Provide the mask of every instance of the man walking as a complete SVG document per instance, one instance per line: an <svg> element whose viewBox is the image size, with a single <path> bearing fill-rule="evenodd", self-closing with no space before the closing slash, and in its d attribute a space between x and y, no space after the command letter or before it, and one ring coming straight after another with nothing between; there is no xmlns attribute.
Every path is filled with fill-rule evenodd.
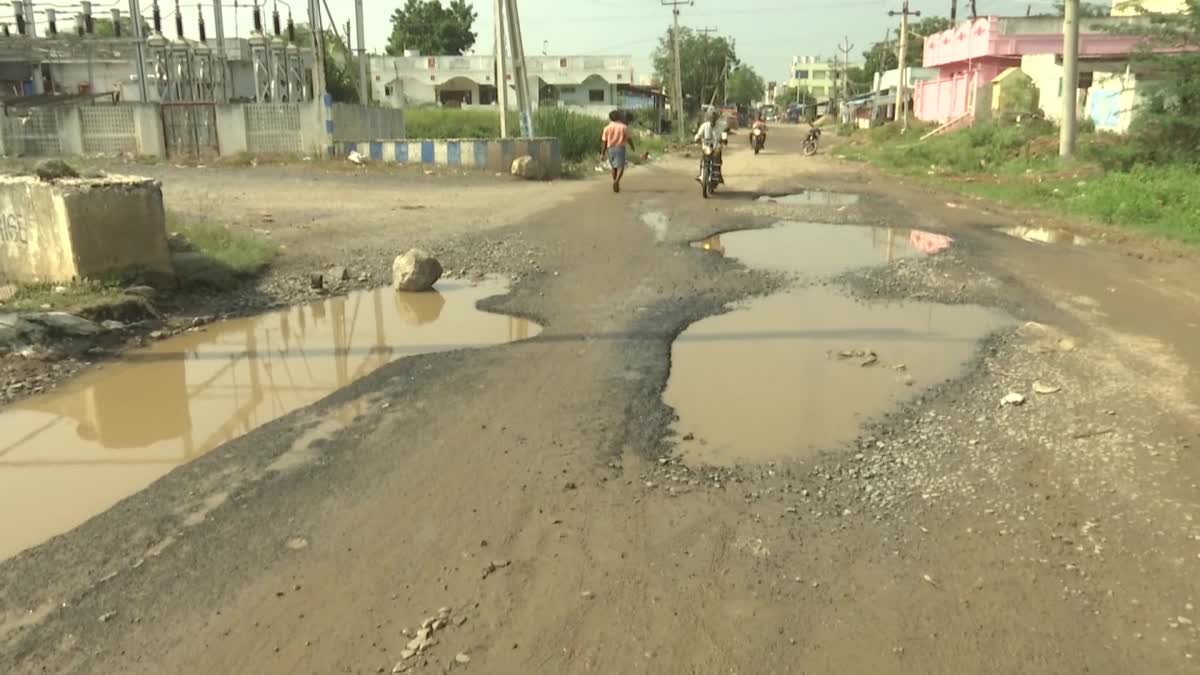
<svg viewBox="0 0 1200 675"><path fill-rule="evenodd" d="M614 193L620 193L620 182L624 174L626 163L626 146L630 150L635 150L633 141L623 114L617 110L613 110L609 116L610 122L602 132L602 160L607 159L611 169L613 183L612 188Z"/></svg>

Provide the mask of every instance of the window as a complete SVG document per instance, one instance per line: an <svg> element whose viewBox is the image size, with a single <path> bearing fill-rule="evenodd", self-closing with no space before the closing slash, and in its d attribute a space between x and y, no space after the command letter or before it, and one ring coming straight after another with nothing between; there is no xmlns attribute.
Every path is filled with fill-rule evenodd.
<svg viewBox="0 0 1200 675"><path fill-rule="evenodd" d="M801 80L808 79L810 73L806 70L795 70L795 79Z"/></svg>
<svg viewBox="0 0 1200 675"><path fill-rule="evenodd" d="M394 87L390 84L384 86L384 90L385 96L392 96L394 92Z"/></svg>
<svg viewBox="0 0 1200 675"><path fill-rule="evenodd" d="M605 100L605 91L602 89L590 89L589 92L589 102L594 103L603 103Z"/></svg>

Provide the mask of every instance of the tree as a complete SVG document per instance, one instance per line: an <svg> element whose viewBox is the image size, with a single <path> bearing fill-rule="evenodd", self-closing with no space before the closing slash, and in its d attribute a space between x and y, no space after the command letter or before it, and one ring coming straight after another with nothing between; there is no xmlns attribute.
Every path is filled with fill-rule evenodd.
<svg viewBox="0 0 1200 675"><path fill-rule="evenodd" d="M327 90L335 102L354 103L359 102L357 82L358 74L355 62L347 46L338 34L330 30L324 30L324 70ZM296 43L300 47L312 48L313 36L311 29L307 24L297 24L295 30Z"/></svg>
<svg viewBox="0 0 1200 675"><path fill-rule="evenodd" d="M98 17L93 19L93 27L94 35L101 38L110 38L115 37L114 23L111 18L102 18ZM127 16L122 16L120 20L121 28L121 37L130 39L133 35L133 23L131 18Z"/></svg>
<svg viewBox="0 0 1200 675"><path fill-rule="evenodd" d="M941 17L926 17L910 25L906 54L906 65L910 67L919 67L923 64L924 42L925 38L953 27L949 19ZM898 68L899 27L893 31L893 37L886 42L875 42L864 54L863 75L867 83L873 83L874 74Z"/></svg>
<svg viewBox="0 0 1200 675"><path fill-rule="evenodd" d="M439 0L407 0L403 8L395 10L391 18L393 28L386 49L389 55L401 55L406 50L415 50L424 55L461 55L474 45L477 37L472 28L477 15L471 6L464 0L450 0L449 5L444 7Z"/></svg>
<svg viewBox="0 0 1200 675"><path fill-rule="evenodd" d="M714 99L721 100L725 85L727 69L737 67L738 61L731 43L725 37L712 37L684 28L680 28L681 80L685 111L694 113ZM668 30L653 55L653 61L656 74L668 92L673 90L673 56L671 36Z"/></svg>
<svg viewBox="0 0 1200 675"><path fill-rule="evenodd" d="M780 109L786 109L790 106L797 104L808 106L817 104L816 98L804 88L798 89L787 85L777 88L775 103Z"/></svg>
<svg viewBox="0 0 1200 675"><path fill-rule="evenodd" d="M1143 97L1131 130L1138 160L1154 162L1183 161L1194 164L1200 157L1200 117L1195 113L1200 107L1200 0L1183 0L1188 10L1178 14L1161 14L1141 11L1150 20L1148 25L1124 24L1113 31L1140 37L1139 46L1132 56L1132 64L1138 71L1153 73L1153 79L1137 83L1137 92Z"/></svg>
<svg viewBox="0 0 1200 675"><path fill-rule="evenodd" d="M765 82L752 67L746 64L739 64L729 73L726 97L729 102L741 105L749 105L762 100L765 95Z"/></svg>
<svg viewBox="0 0 1200 675"><path fill-rule="evenodd" d="M1111 6L1106 4L1097 4L1085 2L1080 2L1079 7L1079 18L1097 18L1110 16L1111 10ZM1065 2L1057 2L1053 4L1055 11L1052 13L1044 13L1032 16L1059 17L1065 16Z"/></svg>

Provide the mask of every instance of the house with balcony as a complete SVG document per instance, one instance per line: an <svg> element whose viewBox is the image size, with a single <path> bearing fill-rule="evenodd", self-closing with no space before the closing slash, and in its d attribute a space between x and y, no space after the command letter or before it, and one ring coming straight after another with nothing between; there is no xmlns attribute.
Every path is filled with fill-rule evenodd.
<svg viewBox="0 0 1200 675"><path fill-rule="evenodd" d="M839 61L824 60L817 57L805 56L797 56L792 59L789 74L788 86L794 89L798 89L806 92L820 101L826 99L835 93L840 85L839 75L842 65Z"/></svg>
<svg viewBox="0 0 1200 675"><path fill-rule="evenodd" d="M496 105L498 99L496 61L493 55L421 56L410 53L404 56L370 56L371 83L376 100L393 107L430 106L465 108ZM531 92L538 92L534 105L561 107L598 116L606 116L613 109L624 105L628 92L635 92L632 56L526 56ZM509 108L516 110L515 84L512 78L513 68L509 63L507 81Z"/></svg>
<svg viewBox="0 0 1200 675"><path fill-rule="evenodd" d="M1062 19L1057 17L981 17L925 39L923 65L937 70L937 78L916 84L913 94L914 115L921 120L946 124L968 124L991 113L992 82L1009 68L1019 68L1030 77L1037 90L1037 106L1051 121L1060 118L1063 95L1076 95L1080 117L1094 120L1098 129L1124 133L1128 128L1140 97L1138 82L1153 74L1140 71L1130 57L1138 48L1140 38L1121 33L1121 27L1149 23L1144 16L1114 16L1081 19L1079 46L1079 80L1074 83L1064 83L1062 65Z"/></svg>

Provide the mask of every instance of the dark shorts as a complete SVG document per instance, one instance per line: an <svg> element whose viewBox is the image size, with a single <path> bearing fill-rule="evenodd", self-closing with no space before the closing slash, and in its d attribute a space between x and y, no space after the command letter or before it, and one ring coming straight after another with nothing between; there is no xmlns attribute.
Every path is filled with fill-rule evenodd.
<svg viewBox="0 0 1200 675"><path fill-rule="evenodd" d="M614 169L624 168L626 164L626 148L622 146L609 148L607 152L610 166Z"/></svg>

